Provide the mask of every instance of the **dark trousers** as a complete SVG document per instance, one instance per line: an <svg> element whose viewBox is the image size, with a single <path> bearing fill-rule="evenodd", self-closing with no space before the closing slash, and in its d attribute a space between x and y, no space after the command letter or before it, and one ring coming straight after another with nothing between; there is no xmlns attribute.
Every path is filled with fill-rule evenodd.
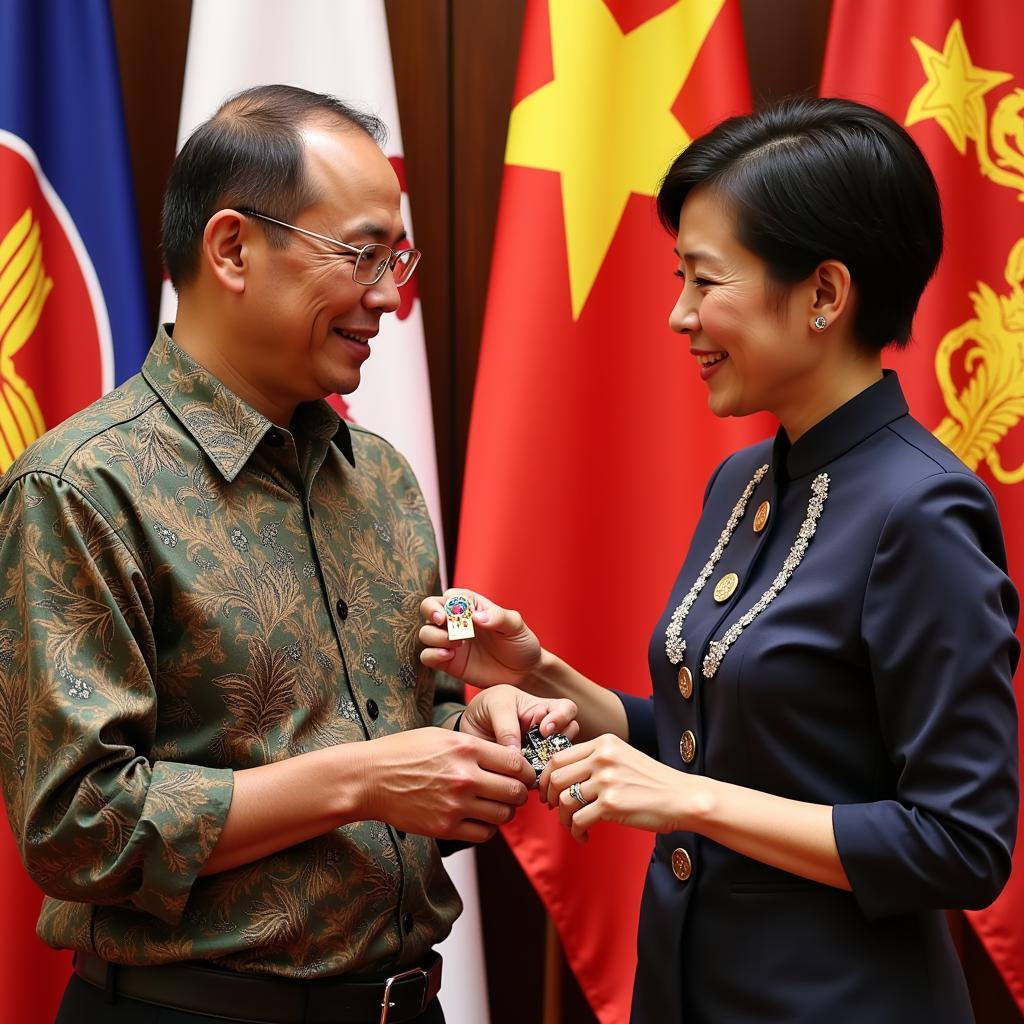
<svg viewBox="0 0 1024 1024"><path fill-rule="evenodd" d="M107 1002L104 991L84 981L76 975L71 976L54 1024L236 1024L228 1018L216 1017L165 1008L118 996L113 1003ZM439 1002L436 998L411 1024L444 1024L444 1016ZM348 1024L340 1019L337 1024Z"/></svg>

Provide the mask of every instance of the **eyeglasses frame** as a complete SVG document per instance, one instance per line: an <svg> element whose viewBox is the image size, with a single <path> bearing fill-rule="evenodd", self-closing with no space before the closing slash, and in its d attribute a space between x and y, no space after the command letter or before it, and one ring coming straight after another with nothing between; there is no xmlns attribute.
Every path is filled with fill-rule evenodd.
<svg viewBox="0 0 1024 1024"><path fill-rule="evenodd" d="M394 272L395 264L400 254L412 253L412 264L407 274L401 282L395 281L395 286L402 289L413 276L422 255L420 250L413 248L396 250L384 243L372 243L359 247L277 219L249 208L238 208L237 212L246 216L256 218L299 233L328 244L358 254L353 269L353 281L363 287L372 287L380 281L388 269ZM355 274L360 260L368 248L385 248L392 254L382 264L374 279L368 283L356 280Z"/></svg>

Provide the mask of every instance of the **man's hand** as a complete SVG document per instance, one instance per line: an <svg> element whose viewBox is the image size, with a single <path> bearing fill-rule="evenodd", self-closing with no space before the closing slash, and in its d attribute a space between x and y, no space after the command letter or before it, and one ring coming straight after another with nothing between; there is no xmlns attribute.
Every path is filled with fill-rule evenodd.
<svg viewBox="0 0 1024 1024"><path fill-rule="evenodd" d="M444 595L428 597L421 603L420 612L428 624L421 628L419 636L425 648L421 653L421 661L429 667L441 670L482 689L501 684L518 685L540 662L542 648L535 634L527 627L519 613L502 608L481 595L460 588L447 590ZM473 623L476 636L471 640L449 641L445 624L444 601L449 595L468 592L474 602Z"/></svg>
<svg viewBox="0 0 1024 1024"><path fill-rule="evenodd" d="M577 712L575 703L567 699L539 698L508 685L498 684L477 694L467 707L459 724L460 732L494 741L520 751L525 733L537 725L544 737L563 732L571 741L578 735L579 727L575 720Z"/></svg>
<svg viewBox="0 0 1024 1024"><path fill-rule="evenodd" d="M346 745L353 754L358 747L363 759L362 784L356 820L382 820L399 830L415 834L480 843L492 836L499 825L508 823L527 798L528 786L535 785L535 773L519 751L460 731L431 727L411 730L357 744Z"/></svg>

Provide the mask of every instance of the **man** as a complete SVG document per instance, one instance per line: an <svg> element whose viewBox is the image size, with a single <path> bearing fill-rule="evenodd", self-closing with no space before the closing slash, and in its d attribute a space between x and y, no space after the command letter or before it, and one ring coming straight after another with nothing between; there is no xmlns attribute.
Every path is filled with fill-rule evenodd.
<svg viewBox="0 0 1024 1024"><path fill-rule="evenodd" d="M570 729L575 706L506 689L485 691L463 710L418 661L418 605L438 585L435 543L422 497L406 463L384 440L340 421L322 398L354 390L382 314L394 311L419 254L404 250L398 181L375 139L380 124L326 96L270 85L231 98L184 146L173 167L164 209L164 257L180 298L173 335L161 328L141 374L39 440L8 471L0 487L0 747L8 813L27 869L47 895L38 928L47 943L76 950L76 968L57 1021L155 1021L162 1005L182 1011L179 1020L438 1022L439 961L433 949L461 909L432 837L474 842L486 839L525 799L534 774L519 753L521 729Z"/></svg>

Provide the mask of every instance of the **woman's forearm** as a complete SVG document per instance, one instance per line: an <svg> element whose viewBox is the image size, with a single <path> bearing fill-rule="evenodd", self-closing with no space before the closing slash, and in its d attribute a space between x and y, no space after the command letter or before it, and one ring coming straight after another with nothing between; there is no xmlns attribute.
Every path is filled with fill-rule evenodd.
<svg viewBox="0 0 1024 1024"><path fill-rule="evenodd" d="M841 861L835 839L830 806L797 801L700 776L690 777L681 789L679 828L696 832L743 855L805 878L846 890L851 888Z"/></svg>
<svg viewBox="0 0 1024 1024"><path fill-rule="evenodd" d="M586 677L554 654L544 650L538 665L522 683L522 687L537 696L569 698L576 703L578 710L577 721L580 726L580 742L608 732L628 741L628 721L621 701L613 692Z"/></svg>

